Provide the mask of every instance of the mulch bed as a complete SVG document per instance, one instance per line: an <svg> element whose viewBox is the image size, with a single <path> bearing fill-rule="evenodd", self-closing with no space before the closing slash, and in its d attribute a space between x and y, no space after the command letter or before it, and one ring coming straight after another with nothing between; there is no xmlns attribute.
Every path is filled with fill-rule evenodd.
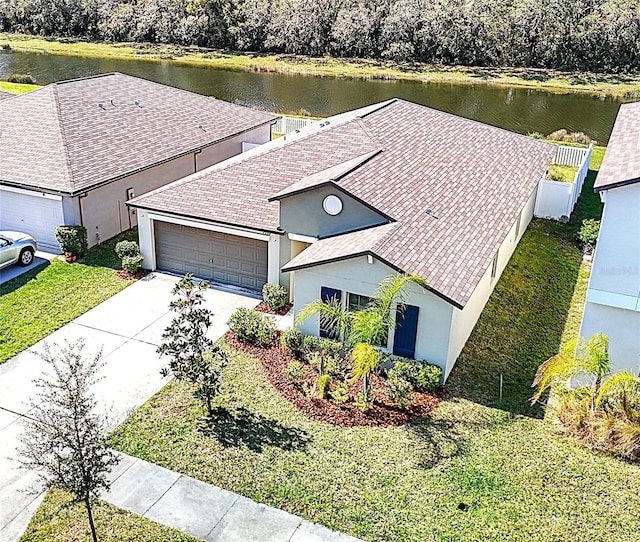
<svg viewBox="0 0 640 542"><path fill-rule="evenodd" d="M140 268L133 274L125 270L117 270L116 273L121 279L127 280L131 280L133 279L138 280L148 275L151 272L147 269Z"/></svg>
<svg viewBox="0 0 640 542"><path fill-rule="evenodd" d="M350 427L357 426L383 426L403 425L428 414L438 406L444 397L441 388L432 393L413 391L411 402L404 408L392 403L387 397L383 380L375 374L372 378L372 388L375 399L371 407L364 412L357 408L352 398L361 391L361 382L349 384L350 401L339 404L326 399L308 397L303 390L303 383L312 386L317 380L318 375L313 368L303 362L305 373L297 383L292 382L284 372L289 362L295 358L283 350L278 339L271 347L263 347L244 343L238 340L231 332L227 332L225 340L229 346L253 356L260 360L270 383L291 403L298 409L313 419L334 425Z"/></svg>
<svg viewBox="0 0 640 542"><path fill-rule="evenodd" d="M285 304L282 308L277 311L273 311L267 304L264 300L257 305L258 306L254 309L259 312L268 314L282 316L286 315L293 306L293 304L289 303Z"/></svg>

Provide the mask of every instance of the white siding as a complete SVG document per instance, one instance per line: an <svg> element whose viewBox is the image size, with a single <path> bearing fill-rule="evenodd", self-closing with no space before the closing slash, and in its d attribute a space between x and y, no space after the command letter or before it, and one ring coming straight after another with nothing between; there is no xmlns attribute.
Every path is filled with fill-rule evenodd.
<svg viewBox="0 0 640 542"><path fill-rule="evenodd" d="M612 189L605 192L605 206L590 279L580 335L587 339L595 333L603 333L609 335L609 352L613 367L617 369L628 369L638 373L640 367L640 183Z"/></svg>

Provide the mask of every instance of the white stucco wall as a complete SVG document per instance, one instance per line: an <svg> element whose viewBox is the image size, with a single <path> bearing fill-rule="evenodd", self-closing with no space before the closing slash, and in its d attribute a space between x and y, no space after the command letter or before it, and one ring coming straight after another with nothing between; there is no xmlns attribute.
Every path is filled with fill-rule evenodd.
<svg viewBox="0 0 640 542"><path fill-rule="evenodd" d="M366 255L357 258L301 270L295 271L295 287L294 310L296 316L302 307L320 297L321 286L343 290L342 299L346 304L348 292L372 297L381 281L395 272L385 264L375 259L369 264ZM445 369L448 355L450 328L453 306L430 292L427 292L411 284L408 288L407 304L419 306L418 328L415 357L438 365ZM317 318L311 318L299 326L305 334L319 335L319 323ZM393 344L393 332L389 338L388 347L390 351Z"/></svg>
<svg viewBox="0 0 640 542"><path fill-rule="evenodd" d="M629 369L636 373L640 370L640 184L635 184L607 190L603 197L605 204L598 241L595 252L580 335L586 339L595 333L606 333L609 337L609 352L613 367L617 369Z"/></svg>
<svg viewBox="0 0 640 542"><path fill-rule="evenodd" d="M480 316L495 286L513 254L518 243L532 219L536 198L535 190L521 213L519 228L515 222L498 251L498 262L495 277L491 277L493 262L490 262L483 276L463 310L454 308L453 313L450 340L446 365L445 380L448 376Z"/></svg>
<svg viewBox="0 0 640 542"><path fill-rule="evenodd" d="M135 195L138 196L165 185L236 155L242 153L242 142L265 143L270 140L270 125L265 125L203 149L199 152L190 154L170 161L87 192L86 197L73 198L82 205L82 222L87 229L89 245L92 246L136 225L137 221L136 210L128 208L125 203L127 199L127 189L133 188ZM80 211L76 210L75 223L80 224Z"/></svg>

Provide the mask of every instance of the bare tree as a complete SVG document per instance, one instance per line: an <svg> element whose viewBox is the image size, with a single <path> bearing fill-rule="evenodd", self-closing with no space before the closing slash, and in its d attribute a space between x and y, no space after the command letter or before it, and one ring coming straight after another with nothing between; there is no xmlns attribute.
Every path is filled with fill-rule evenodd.
<svg viewBox="0 0 640 542"><path fill-rule="evenodd" d="M20 437L20 462L26 467L35 470L44 480L47 487L55 486L69 492L76 502L82 502L85 506L93 540L98 542L92 511L92 502L102 490L108 490L110 486L106 476L110 469L119 462L117 456L102 443L107 426L103 417L94 411L96 402L91 388L99 379L97 375L102 366L100 351L92 357L83 356L84 340L80 338L76 343L67 342L62 346L56 344L46 345L40 355L52 370L52 374L33 380L39 391L30 401L31 412L25 419L26 432Z"/></svg>

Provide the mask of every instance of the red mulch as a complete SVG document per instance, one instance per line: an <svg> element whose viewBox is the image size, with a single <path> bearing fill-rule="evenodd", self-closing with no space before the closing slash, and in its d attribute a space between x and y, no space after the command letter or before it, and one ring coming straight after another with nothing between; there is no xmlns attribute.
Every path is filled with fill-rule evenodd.
<svg viewBox="0 0 640 542"><path fill-rule="evenodd" d="M229 346L249 354L260 360L271 384L290 402L298 409L313 419L340 426L378 426L403 425L426 415L439 405L443 397L442 389L432 393L413 391L410 403L404 408L392 403L387 397L383 380L376 375L372 376L372 388L375 398L372 406L365 413L358 409L352 398L361 390L361 383L349 384L349 400L341 405L325 399L307 397L303 390L303 382L313 385L317 380L318 375L313 368L303 362L305 373L297 384L293 382L283 373L289 362L295 358L283 350L278 339L271 347L262 347L240 342L231 332L227 332L225 340Z"/></svg>
<svg viewBox="0 0 640 542"><path fill-rule="evenodd" d="M119 277L125 280L129 280L134 279L138 280L148 275L151 272L147 269L140 268L133 274L125 270L117 270L116 272Z"/></svg>
<svg viewBox="0 0 640 542"><path fill-rule="evenodd" d="M255 309L256 311L268 314L283 316L283 315L287 314L292 307L292 303L285 304L282 308L277 311L272 310L265 301L261 301Z"/></svg>

